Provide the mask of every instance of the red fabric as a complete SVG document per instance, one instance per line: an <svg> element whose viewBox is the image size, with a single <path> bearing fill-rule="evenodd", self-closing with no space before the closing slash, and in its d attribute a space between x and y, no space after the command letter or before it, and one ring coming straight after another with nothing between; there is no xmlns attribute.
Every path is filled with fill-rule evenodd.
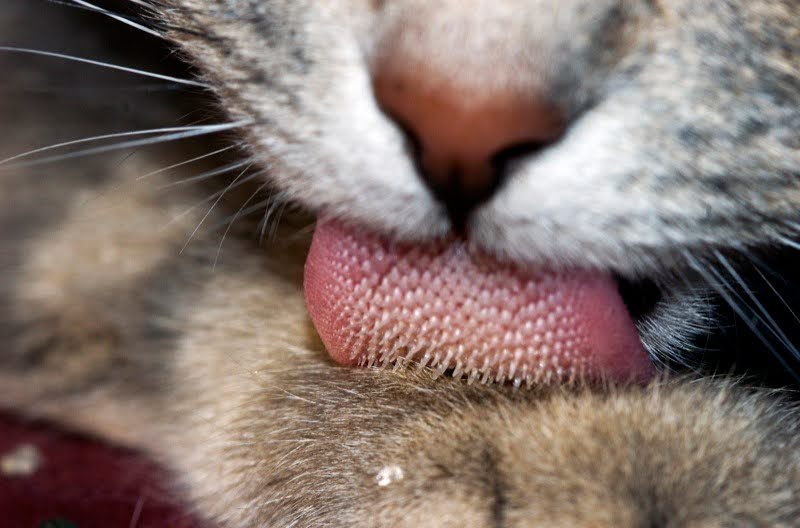
<svg viewBox="0 0 800 528"><path fill-rule="evenodd" d="M0 526L11 528L39 528L46 520L59 519L70 521L78 528L206 528L181 509L178 502L165 491L168 482L163 471L152 463L133 452L113 447L94 440L62 432L41 424L27 424L6 415L0 415L0 458L26 444L35 446L42 456L42 462L37 471L29 476L7 476L0 473Z"/></svg>

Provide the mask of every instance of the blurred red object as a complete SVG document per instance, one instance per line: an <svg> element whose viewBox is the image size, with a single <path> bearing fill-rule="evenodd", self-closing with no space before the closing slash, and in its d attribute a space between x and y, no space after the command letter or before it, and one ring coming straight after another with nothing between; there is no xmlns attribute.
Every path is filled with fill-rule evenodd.
<svg viewBox="0 0 800 528"><path fill-rule="evenodd" d="M210 528L205 524L201 524L181 508L179 500L168 492L168 480L164 471L137 453L111 446L96 440L61 431L40 423L27 423L7 415L0 414L0 525L10 528L41 528L49 520L59 520L54 525L84 528ZM22 454L18 464L14 455ZM37 466L33 472L26 474L33 466Z"/></svg>

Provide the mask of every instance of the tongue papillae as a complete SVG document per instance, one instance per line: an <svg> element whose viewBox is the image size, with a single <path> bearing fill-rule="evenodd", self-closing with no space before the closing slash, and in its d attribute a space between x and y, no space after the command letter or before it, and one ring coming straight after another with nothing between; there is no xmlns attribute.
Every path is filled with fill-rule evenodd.
<svg viewBox="0 0 800 528"><path fill-rule="evenodd" d="M311 318L327 350L336 362L350 366L405 364L430 367L440 374L448 371L471 382L508 382L527 385L601 378L622 381L643 381L654 375L654 367L643 348L632 321L612 279L603 273L527 271L471 251L459 240L427 245L405 245L387 242L374 235L324 220L318 223L305 269L305 298Z"/></svg>

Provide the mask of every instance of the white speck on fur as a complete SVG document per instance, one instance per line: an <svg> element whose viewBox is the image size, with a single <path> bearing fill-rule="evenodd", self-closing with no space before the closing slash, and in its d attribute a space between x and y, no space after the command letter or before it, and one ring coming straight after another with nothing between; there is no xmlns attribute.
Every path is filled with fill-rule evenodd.
<svg viewBox="0 0 800 528"><path fill-rule="evenodd" d="M404 477L404 472L402 468L396 465L387 465L380 470L376 476L376 481L379 487L385 487L390 485L395 482L402 480Z"/></svg>

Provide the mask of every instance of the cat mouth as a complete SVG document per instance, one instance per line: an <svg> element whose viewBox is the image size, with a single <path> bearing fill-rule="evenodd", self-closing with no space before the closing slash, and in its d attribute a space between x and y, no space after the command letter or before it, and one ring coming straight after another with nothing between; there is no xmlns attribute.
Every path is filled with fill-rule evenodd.
<svg viewBox="0 0 800 528"><path fill-rule="evenodd" d="M470 383L511 383L516 387L585 380L609 380L617 382L643 382L653 377L657 371L641 342L632 317L613 277L598 271L529 269L496 260L471 248L463 239L454 238L427 244L405 244L386 240L377 235L327 219L319 220L305 266L304 292L309 314L332 360L344 366L383 366L429 368L438 376L447 372Z"/></svg>

